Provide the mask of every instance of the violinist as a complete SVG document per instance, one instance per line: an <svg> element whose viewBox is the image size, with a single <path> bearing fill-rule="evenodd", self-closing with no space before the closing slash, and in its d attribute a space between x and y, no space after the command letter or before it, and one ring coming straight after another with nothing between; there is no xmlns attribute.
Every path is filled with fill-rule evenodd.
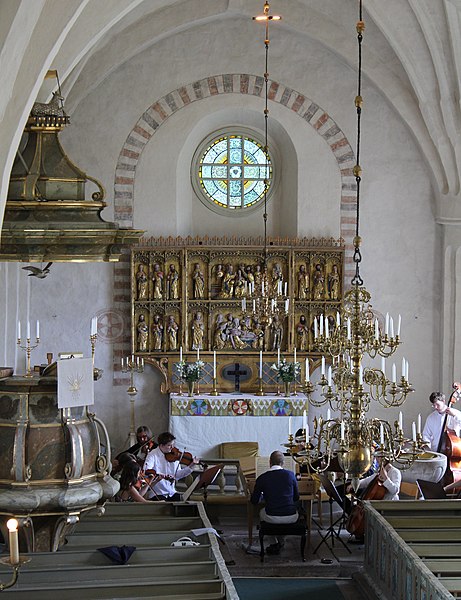
<svg viewBox="0 0 461 600"><path fill-rule="evenodd" d="M435 452L439 451L439 441L441 437L445 417L447 414L446 428L455 432L458 437L460 437L461 423L461 412L447 405L445 395L440 392L432 392L429 398L432 405L433 411L427 418L425 424L422 435L424 440L430 442L430 449ZM455 382L452 387L457 388L460 384Z"/></svg>
<svg viewBox="0 0 461 600"><path fill-rule="evenodd" d="M137 443L126 451L135 455L137 460L141 467L143 466L148 453L156 447L157 445L154 440L154 437L149 427L144 425L140 425L136 431L136 435Z"/></svg>
<svg viewBox="0 0 461 600"><path fill-rule="evenodd" d="M147 456L144 467L144 472L148 474L152 473L158 476L160 480L154 483L152 487L154 493L153 500L162 500L175 501L180 500L180 496L176 491L174 481L181 479L192 473L191 466L199 463L198 459L194 457L190 457L190 466L182 466L180 461L181 453L175 453L174 442L175 438L170 432L164 432L158 436L158 447L151 451Z"/></svg>
<svg viewBox="0 0 461 600"><path fill-rule="evenodd" d="M120 489L115 498L119 502L137 502L146 503L150 502L144 497L149 488L148 484L141 476L141 468L137 462L133 461L128 461L123 466L120 479Z"/></svg>

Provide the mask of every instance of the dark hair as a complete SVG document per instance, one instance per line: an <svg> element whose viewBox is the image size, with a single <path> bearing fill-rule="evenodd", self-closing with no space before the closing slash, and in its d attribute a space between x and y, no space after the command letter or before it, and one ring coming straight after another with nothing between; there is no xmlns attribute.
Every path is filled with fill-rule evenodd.
<svg viewBox="0 0 461 600"><path fill-rule="evenodd" d="M146 433L149 439L151 439L153 436L152 432L148 426L146 426L142 425L138 427L136 431L136 435L138 436L139 434Z"/></svg>
<svg viewBox="0 0 461 600"><path fill-rule="evenodd" d="M433 405L436 401L440 401L445 402L445 395L442 393L438 391L431 393L430 397L429 398L430 401Z"/></svg>
<svg viewBox="0 0 461 600"><path fill-rule="evenodd" d="M140 465L135 462L128 462L123 467L120 479L120 490L127 490L137 482L139 472L141 468Z"/></svg>
<svg viewBox="0 0 461 600"><path fill-rule="evenodd" d="M169 432L164 432L159 435L158 440L158 444L160 445L164 445L169 443L175 440L176 439L174 435Z"/></svg>
<svg viewBox="0 0 461 600"><path fill-rule="evenodd" d="M128 452L122 452L117 458L120 467L123 468L125 464L127 464L131 462L137 462L136 457L132 454Z"/></svg>
<svg viewBox="0 0 461 600"><path fill-rule="evenodd" d="M276 465L281 466L283 466L284 462L284 457L282 452L277 450L271 453L270 458L270 465L272 466Z"/></svg>

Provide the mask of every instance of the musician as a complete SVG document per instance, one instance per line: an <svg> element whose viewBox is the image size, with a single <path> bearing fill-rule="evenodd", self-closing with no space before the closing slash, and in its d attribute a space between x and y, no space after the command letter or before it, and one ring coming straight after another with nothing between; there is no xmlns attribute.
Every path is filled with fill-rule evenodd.
<svg viewBox="0 0 461 600"><path fill-rule="evenodd" d="M176 491L174 481L184 478L192 472L191 466L180 467L180 461L176 460L171 461L165 456L171 452L174 447L173 443L176 438L170 432L164 432L158 436L158 447L148 453L145 461L144 468L144 472L154 471L160 479L152 485L153 493L152 500L161 500L176 501L180 500L180 495ZM193 465L198 464L199 461L195 456L192 461Z"/></svg>
<svg viewBox="0 0 461 600"><path fill-rule="evenodd" d="M399 500L399 495L402 476L400 470L396 468L385 458L376 453L375 455L379 467L378 476L378 481L386 490L383 500ZM369 483L376 478L376 474L373 474L360 480L358 490L366 489Z"/></svg>
<svg viewBox="0 0 461 600"><path fill-rule="evenodd" d="M120 479L120 489L114 498L119 502L137 502L146 503L149 501L143 496L145 496L149 488L148 484L141 478L141 468L137 462L133 461L128 461L123 466Z"/></svg>
<svg viewBox="0 0 461 600"><path fill-rule="evenodd" d="M259 476L256 480L254 490L250 499L251 503L256 505L259 503L262 495L265 502L265 507L260 510L260 519L269 523L281 523L285 524L297 522L298 518L297 508L295 503L299 500L299 494L297 481L293 472L283 468L284 457L281 451L274 451L270 456L270 469ZM268 554L279 554L284 545L284 536L278 536L274 541L266 550Z"/></svg>
<svg viewBox="0 0 461 600"><path fill-rule="evenodd" d="M460 438L461 422L461 411L447 406L445 395L440 392L432 392L429 398L433 408L433 412L427 417L422 435L424 440L430 442L430 449L437 452L439 447L439 442L442 432L445 415L448 415L446 425L447 429L455 431L456 435ZM452 387L458 387L460 383L455 383Z"/></svg>

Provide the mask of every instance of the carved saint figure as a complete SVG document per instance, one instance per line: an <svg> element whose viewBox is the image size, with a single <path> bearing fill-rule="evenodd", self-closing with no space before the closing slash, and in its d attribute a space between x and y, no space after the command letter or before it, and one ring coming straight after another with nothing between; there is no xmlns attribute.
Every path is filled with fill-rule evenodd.
<svg viewBox="0 0 461 600"><path fill-rule="evenodd" d="M170 315L168 318L167 329L166 328L168 346L168 350L171 351L177 350L178 344L178 331L179 327L175 320L174 316Z"/></svg>
<svg viewBox="0 0 461 600"><path fill-rule="evenodd" d="M279 295L283 295L283 288L282 290L283 282L283 276L281 266L279 263L275 263L272 270L271 285L272 291L272 295L275 296Z"/></svg>
<svg viewBox="0 0 461 600"><path fill-rule="evenodd" d="M215 270L215 275L218 292L217 295L221 297L222 289L222 283L224 275L223 265L221 264L217 264Z"/></svg>
<svg viewBox="0 0 461 600"><path fill-rule="evenodd" d="M243 273L241 269L239 268L235 277L234 286L234 296L237 298L241 298L245 296L246 281L244 277L243 278Z"/></svg>
<svg viewBox="0 0 461 600"><path fill-rule="evenodd" d="M163 279L164 275L158 263L155 263L153 269L153 274L152 278L153 282L153 299L163 299Z"/></svg>
<svg viewBox="0 0 461 600"><path fill-rule="evenodd" d="M301 315L299 322L296 327L296 335L297 341L296 346L298 350L303 351L307 351L308 347L309 335L309 330L307 324L305 315Z"/></svg>
<svg viewBox="0 0 461 600"><path fill-rule="evenodd" d="M193 299L202 299L204 296L204 289L205 285L203 272L201 271L199 262L194 264L194 270L192 274L193 292Z"/></svg>
<svg viewBox="0 0 461 600"><path fill-rule="evenodd" d="M234 288L235 276L232 264L227 265L227 269L222 281L221 298L232 298L234 295Z"/></svg>
<svg viewBox="0 0 461 600"><path fill-rule="evenodd" d="M306 268L306 264L301 264L299 268L298 277L298 299L303 300L308 299L309 285L309 275Z"/></svg>
<svg viewBox="0 0 461 600"><path fill-rule="evenodd" d="M325 291L325 279L323 269L320 263L316 264L313 276L313 299L323 299Z"/></svg>
<svg viewBox="0 0 461 600"><path fill-rule="evenodd" d="M253 328L252 330L255 337L254 338L251 344L252 348L260 350L264 350L264 339L265 333L264 328L259 321L260 320L255 319Z"/></svg>
<svg viewBox="0 0 461 600"><path fill-rule="evenodd" d="M218 314L216 318L215 328L214 332L213 341L213 349L218 350L223 349L226 344L226 336L225 332L226 324L223 314Z"/></svg>
<svg viewBox="0 0 461 600"><path fill-rule="evenodd" d="M283 336L283 326L279 319L279 315L275 314L271 326L271 350L273 351L281 348Z"/></svg>
<svg viewBox="0 0 461 600"><path fill-rule="evenodd" d="M148 277L145 271L145 268L143 264L140 264L136 273L137 291L137 300L143 300L147 299L148 293Z"/></svg>
<svg viewBox="0 0 461 600"><path fill-rule="evenodd" d="M242 331L239 318L235 317L232 322L229 333L229 338L232 348L237 349L241 349L245 348L245 343L241 340Z"/></svg>
<svg viewBox="0 0 461 600"><path fill-rule="evenodd" d="M243 274L246 279L247 283L247 294L245 294L249 296L252 295L252 291L254 288L255 282L255 278L253 272L252 265L247 265L244 269Z"/></svg>
<svg viewBox="0 0 461 600"><path fill-rule="evenodd" d="M261 290L263 274L261 269L261 265L257 264L256 266L255 264L254 279L255 289L255 293L256 297L261 295Z"/></svg>
<svg viewBox="0 0 461 600"><path fill-rule="evenodd" d="M179 298L179 274L176 269L174 264L170 264L168 273L167 278L168 291L167 298L170 300L174 300Z"/></svg>
<svg viewBox="0 0 461 600"><path fill-rule="evenodd" d="M191 327L192 333L192 350L203 349L204 327L203 317L200 311L195 314L192 323Z"/></svg>
<svg viewBox="0 0 461 600"><path fill-rule="evenodd" d="M340 277L338 267L336 264L333 264L331 273L329 274L327 283L329 296L331 300L335 300L339 299Z"/></svg>
<svg viewBox="0 0 461 600"><path fill-rule="evenodd" d="M161 320L161 316L157 313L154 317L153 322L151 327L152 337L152 346L153 350L162 350L163 332L164 328Z"/></svg>
<svg viewBox="0 0 461 600"><path fill-rule="evenodd" d="M138 318L137 329L137 343L138 351L143 352L147 351L148 335L148 326L145 320L144 314L140 314Z"/></svg>

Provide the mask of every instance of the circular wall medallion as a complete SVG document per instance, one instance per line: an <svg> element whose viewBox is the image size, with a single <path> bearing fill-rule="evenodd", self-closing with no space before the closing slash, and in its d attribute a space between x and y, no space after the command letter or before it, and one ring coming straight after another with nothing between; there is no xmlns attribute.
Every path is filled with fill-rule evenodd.
<svg viewBox="0 0 461 600"><path fill-rule="evenodd" d="M113 309L106 309L97 312L95 316L98 318L98 326L97 330L98 336L98 341L109 343L113 343L122 338L125 327L125 320L123 315L120 311Z"/></svg>
<svg viewBox="0 0 461 600"><path fill-rule="evenodd" d="M232 402L232 406L231 407L234 414L239 415L243 415L247 413L249 409L249 402L246 400L236 400Z"/></svg>

